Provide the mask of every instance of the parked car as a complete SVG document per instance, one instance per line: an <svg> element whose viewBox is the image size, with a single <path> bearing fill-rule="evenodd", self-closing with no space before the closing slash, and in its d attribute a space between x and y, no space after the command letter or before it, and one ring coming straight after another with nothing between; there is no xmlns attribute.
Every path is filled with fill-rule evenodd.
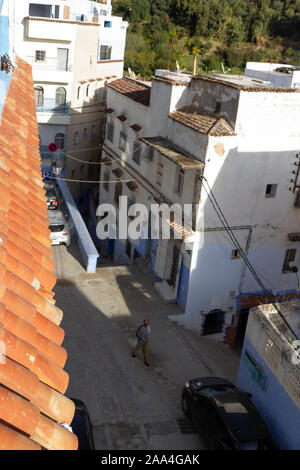
<svg viewBox="0 0 300 470"><path fill-rule="evenodd" d="M46 191L47 202L48 210L58 210L59 206L59 199L57 191L55 186L54 185L50 185L45 187Z"/></svg>
<svg viewBox="0 0 300 470"><path fill-rule="evenodd" d="M209 449L236 450L264 450L277 448L263 419L251 400L251 395L238 388L226 379L214 377L201 377L188 380L183 388L182 397L182 410L192 421L206 442Z"/></svg>
<svg viewBox="0 0 300 470"><path fill-rule="evenodd" d="M95 447L93 435L93 429L90 418L88 410L85 404L81 400L70 398L75 404L75 414L71 424L72 431L78 438L78 450L95 450Z"/></svg>
<svg viewBox="0 0 300 470"><path fill-rule="evenodd" d="M70 229L69 225L61 211L52 211L48 213L49 226L50 232L51 230L50 238L52 242L52 245L59 245L63 244L69 247L71 239L70 233Z"/></svg>

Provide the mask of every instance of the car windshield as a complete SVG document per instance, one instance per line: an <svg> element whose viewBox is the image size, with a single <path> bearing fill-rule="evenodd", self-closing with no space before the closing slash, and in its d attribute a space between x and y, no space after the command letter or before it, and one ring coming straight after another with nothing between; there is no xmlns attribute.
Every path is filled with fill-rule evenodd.
<svg viewBox="0 0 300 470"><path fill-rule="evenodd" d="M219 384L221 385L217 385L205 387L201 389L201 394L209 395L210 396L225 392L230 391L234 389L234 386L229 385L225 384Z"/></svg>
<svg viewBox="0 0 300 470"><path fill-rule="evenodd" d="M46 195L48 198L52 197L56 198L56 193L54 189L51 188L46 191Z"/></svg>
<svg viewBox="0 0 300 470"><path fill-rule="evenodd" d="M49 229L50 227L51 232L60 232L64 230L64 225L62 224L54 225L50 224Z"/></svg>

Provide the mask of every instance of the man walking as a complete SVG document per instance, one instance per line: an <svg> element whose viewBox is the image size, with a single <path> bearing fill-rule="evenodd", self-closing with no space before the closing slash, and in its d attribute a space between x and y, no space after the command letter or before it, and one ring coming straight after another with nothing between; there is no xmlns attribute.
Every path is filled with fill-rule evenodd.
<svg viewBox="0 0 300 470"><path fill-rule="evenodd" d="M145 365L149 367L150 365L148 361L148 340L150 332L150 329L149 320L144 320L143 324L138 328L136 334L137 338L137 342L136 346L133 350L132 353L132 357L136 357L137 352L142 348L143 349L144 363Z"/></svg>

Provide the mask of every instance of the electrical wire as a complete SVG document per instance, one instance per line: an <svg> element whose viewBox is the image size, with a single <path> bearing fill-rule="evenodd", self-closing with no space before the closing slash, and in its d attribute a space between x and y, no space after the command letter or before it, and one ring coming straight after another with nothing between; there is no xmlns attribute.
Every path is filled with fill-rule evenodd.
<svg viewBox="0 0 300 470"><path fill-rule="evenodd" d="M60 178L52 176L47 176L47 178L56 180L72 182L87 183L106 183L124 183L131 182L136 181L132 179L124 180L104 180L100 181L96 180L80 180L64 178Z"/></svg>
<svg viewBox="0 0 300 470"><path fill-rule="evenodd" d="M86 164L95 165L107 165L108 162L92 162L79 159L76 158L70 155L65 152L63 152L67 157L79 162ZM122 159L118 159L118 161L122 161L124 159L120 158ZM117 161L116 159L115 161Z"/></svg>
<svg viewBox="0 0 300 470"><path fill-rule="evenodd" d="M226 230L235 247L238 249L246 265L254 278L259 285L262 289L267 298L270 298L270 302L285 324L295 337L298 341L299 338L283 315L278 307L273 300L274 295L269 292L266 287L261 280L258 275L241 246L230 228L225 216L220 207L207 180L204 176L199 176L207 186L208 190L203 183L203 186L205 191L210 202L222 224Z"/></svg>

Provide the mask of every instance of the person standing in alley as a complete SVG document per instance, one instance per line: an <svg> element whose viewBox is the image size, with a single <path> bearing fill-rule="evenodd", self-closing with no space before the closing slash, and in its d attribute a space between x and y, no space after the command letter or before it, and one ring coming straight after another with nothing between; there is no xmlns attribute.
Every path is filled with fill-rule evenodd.
<svg viewBox="0 0 300 470"><path fill-rule="evenodd" d="M148 340L150 332L150 327L149 322L150 321L145 319L142 325L139 326L136 333L137 339L137 343L135 348L133 349L132 353L132 357L136 357L137 352L141 349L143 350L144 362L145 365L149 367L150 365L148 361Z"/></svg>

